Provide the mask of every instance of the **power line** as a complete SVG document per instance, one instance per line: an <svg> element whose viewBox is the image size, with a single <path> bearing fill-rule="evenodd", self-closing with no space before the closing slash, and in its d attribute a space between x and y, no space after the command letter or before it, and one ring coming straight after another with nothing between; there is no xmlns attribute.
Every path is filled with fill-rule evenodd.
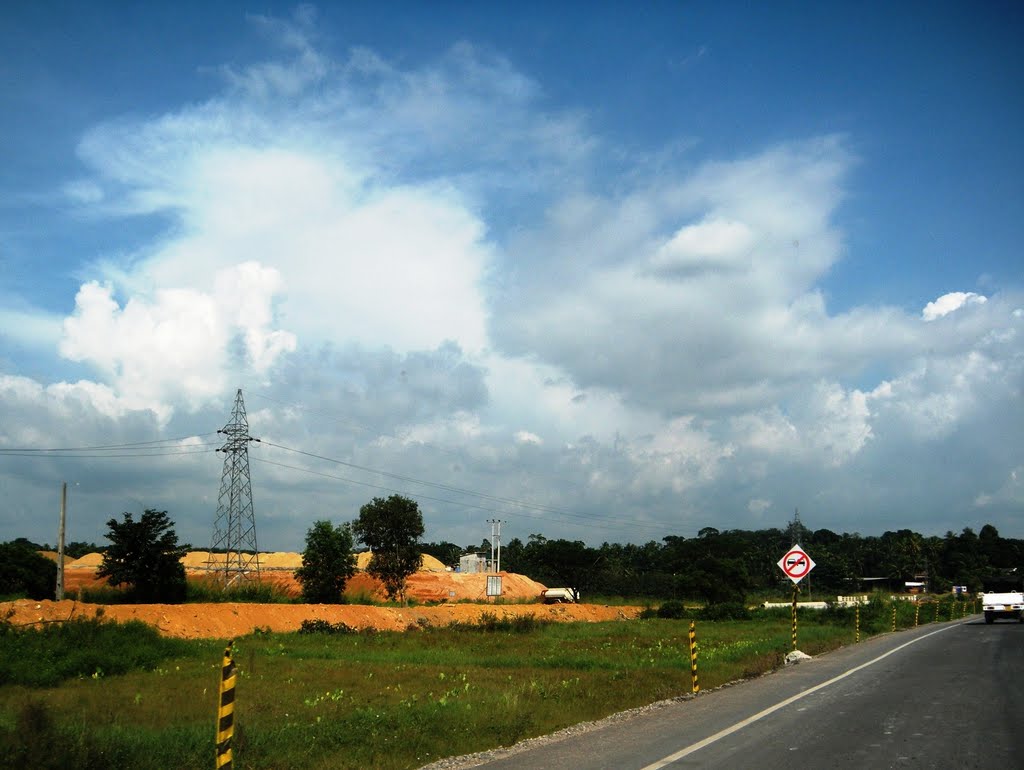
<svg viewBox="0 0 1024 770"><path fill-rule="evenodd" d="M184 449L180 451L139 453L117 454L77 454L65 452L49 454L45 453L22 453L11 451L0 451L0 456L14 457L47 458L82 459L142 458L161 457L173 457L212 453L219 450L211 448L209 449Z"/></svg>
<svg viewBox="0 0 1024 770"><path fill-rule="evenodd" d="M183 441L194 438L200 438L216 435L216 431L202 434L196 434L180 437L130 443L98 445L75 447L39 448L25 447L0 448L0 453L48 453L109 450L120 450L132 448L170 448L155 446L157 445ZM213 444L202 444L198 446L210 446ZM189 447L198 445L185 445Z"/></svg>
<svg viewBox="0 0 1024 770"><path fill-rule="evenodd" d="M494 502L560 515L591 520L596 519L601 520L605 518L596 514L588 514L535 503L478 492L438 482L433 482L380 470L317 454L289 447L263 440L262 444L359 470L380 475L398 480L419 484L447 491L476 497Z"/></svg>
<svg viewBox="0 0 1024 770"><path fill-rule="evenodd" d="M253 456L252 461L283 468L386 492L408 494L407 490L379 485L310 469L265 459ZM487 507L479 504L452 500L416 493L418 499L425 500L498 514L540 521L549 521L547 517ZM664 530L663 526L643 524L638 522L624 522L618 525L587 522L567 521L563 524L617 531L626 527L646 529L660 532ZM558 510L551 512L559 516ZM269 443L263 440L263 444Z"/></svg>
<svg viewBox="0 0 1024 770"><path fill-rule="evenodd" d="M408 436L387 432L375 427L367 426L349 418L294 402L288 402L260 393L252 391L247 391L253 396L290 408L297 409L319 416L328 420L349 426L357 430L380 437L386 437L405 442L409 440ZM582 487L578 484L554 473L546 472L542 469L530 468L514 461L506 461L506 464L523 470L532 475L556 479L577 489ZM464 456L462 452L419 439L415 439L416 445L459 458Z"/></svg>

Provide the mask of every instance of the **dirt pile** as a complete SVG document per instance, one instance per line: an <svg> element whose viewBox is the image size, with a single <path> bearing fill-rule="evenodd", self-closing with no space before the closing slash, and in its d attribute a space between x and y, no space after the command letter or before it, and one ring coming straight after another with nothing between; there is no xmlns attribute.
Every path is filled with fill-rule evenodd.
<svg viewBox="0 0 1024 770"><path fill-rule="evenodd" d="M424 554L421 569L409 578L407 586L407 597L422 602L487 601L487 575L480 573L459 573L447 571L443 564L434 557ZM274 586L287 595L297 597L301 595L301 587L293 574L302 564L302 554L293 552L260 553L261 580ZM106 585L105 580L97 577L96 573L103 559L101 553L91 553L66 564L64 583L66 595L74 595L76 591ZM346 594L351 598L368 597L382 601L385 597L382 583L364 572L370 558L369 552L357 556L358 572L348 583ZM502 598L511 601L535 600L546 587L525 576L512 573L502 573ZM199 582L209 577L211 566L223 565L224 554L193 551L182 558L188 580Z"/></svg>
<svg viewBox="0 0 1024 770"><path fill-rule="evenodd" d="M139 620L157 628L162 635L184 638L205 638L228 639L262 629L283 632L298 630L304 620L318 619L333 623L344 623L354 628L400 631L425 625L444 626L454 622L476 623L484 612L503 618L531 615L541 620L564 622L592 622L634 619L642 608L589 605L519 605L455 604L427 607L400 608L351 605L208 604L160 605L93 605L67 600L60 602L19 600L0 604L0 618L5 618L17 626L66 621L75 618L103 617L117 621Z"/></svg>

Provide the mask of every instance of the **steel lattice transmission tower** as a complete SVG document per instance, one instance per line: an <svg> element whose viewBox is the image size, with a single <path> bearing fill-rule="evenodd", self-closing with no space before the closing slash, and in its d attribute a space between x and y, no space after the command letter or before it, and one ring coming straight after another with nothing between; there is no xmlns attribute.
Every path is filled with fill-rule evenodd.
<svg viewBox="0 0 1024 770"><path fill-rule="evenodd" d="M260 440L250 436L241 388L238 389L229 422L217 433L225 435L225 443L218 451L225 454L212 542L207 568L216 574L224 588L248 580L260 580L260 571L248 454L248 443Z"/></svg>

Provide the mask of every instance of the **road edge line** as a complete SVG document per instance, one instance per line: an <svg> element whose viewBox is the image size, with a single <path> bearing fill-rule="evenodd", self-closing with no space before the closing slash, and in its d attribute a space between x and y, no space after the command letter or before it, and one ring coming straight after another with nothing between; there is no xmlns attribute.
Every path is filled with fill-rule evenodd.
<svg viewBox="0 0 1024 770"><path fill-rule="evenodd" d="M917 642L961 625L958 623L935 630L911 640L871 660L850 669L828 680L779 702L712 735L642 768L640 770L659 770L723 738L728 736L781 709L837 682L857 672L869 667Z"/></svg>

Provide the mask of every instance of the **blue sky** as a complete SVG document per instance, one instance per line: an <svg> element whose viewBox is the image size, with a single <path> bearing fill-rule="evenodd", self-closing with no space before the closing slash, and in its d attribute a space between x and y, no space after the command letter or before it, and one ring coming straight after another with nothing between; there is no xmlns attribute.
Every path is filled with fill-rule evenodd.
<svg viewBox="0 0 1024 770"><path fill-rule="evenodd" d="M905 527L932 534L991 522L1005 534L1023 536L1024 269L1023 12L1018 3L948 4L677 3L472 6L460 3L298 6L225 4L14 3L0 20L0 266L0 450L96 446L167 440L182 456L134 457L0 455L0 538L50 539L60 480L75 484L72 539L100 540L107 517L146 506L169 510L185 540L209 543L221 467L208 434L225 424L236 387L244 390L254 433L279 446L254 448L253 477L261 542L271 548L297 548L314 518L350 519L372 495L394 490L421 500L430 539L478 542L494 515L509 520L507 538L537 532L601 542L695 535L701 527L782 527L798 506L807 525L868 534Z"/></svg>

